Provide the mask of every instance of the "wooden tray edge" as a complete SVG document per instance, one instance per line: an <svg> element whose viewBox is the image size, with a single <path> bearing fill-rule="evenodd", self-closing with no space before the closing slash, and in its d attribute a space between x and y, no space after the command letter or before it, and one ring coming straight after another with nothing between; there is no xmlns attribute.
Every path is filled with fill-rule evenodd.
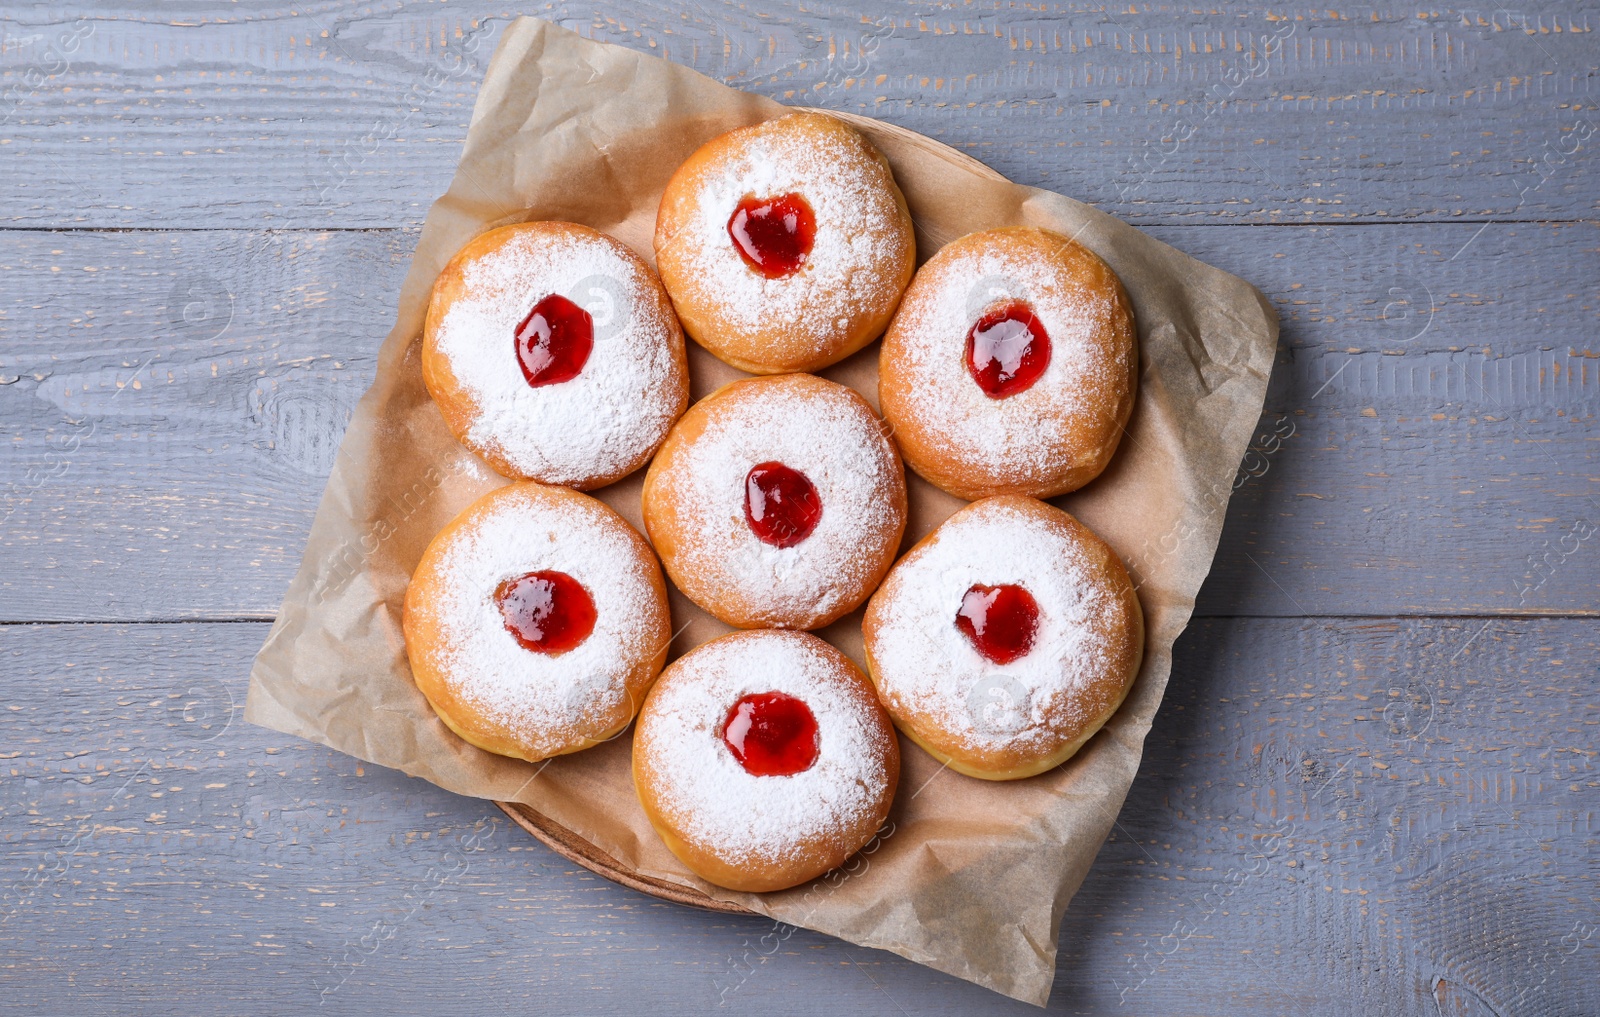
<svg viewBox="0 0 1600 1017"><path fill-rule="evenodd" d="M757 913L738 904L719 900L695 889L646 876L624 867L613 858L582 837L522 803L495 801L496 805L517 825L562 857L614 882L654 897L715 912L738 915L753 915Z"/></svg>

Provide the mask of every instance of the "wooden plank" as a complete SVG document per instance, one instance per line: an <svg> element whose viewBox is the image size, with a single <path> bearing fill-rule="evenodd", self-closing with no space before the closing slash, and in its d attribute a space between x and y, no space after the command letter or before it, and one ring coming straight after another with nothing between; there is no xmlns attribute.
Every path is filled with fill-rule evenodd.
<svg viewBox="0 0 1600 1017"><path fill-rule="evenodd" d="M268 626L248 623L0 627L9 708L1 712L0 979L12 1013L113 1009L285 1013L321 1004L332 1012L470 1011L488 998L541 1012L635 1012L644 993L654 1014L704 1013L724 999L740 1012L1037 1012L895 957L801 931L761 941L773 926L658 903L575 870L504 823L491 806L241 722L247 664ZM1596 1013L1600 1005L1596 820L1599 624L1591 619L1545 620L1202 620L1179 643L1172 683L1120 822L1065 919L1053 1012L1236 1015Z"/></svg>
<svg viewBox="0 0 1600 1017"><path fill-rule="evenodd" d="M1257 283L1283 314L1283 345L1256 451L1249 458L1201 613L1263 615L1387 613L1596 612L1595 541L1581 535L1599 520L1594 416L1600 404L1596 327L1600 250L1594 224L1292 227L1158 227L1157 236ZM11 234L0 262L11 293L0 314L0 420L12 442L0 464L0 544L11 566L0 573L0 619L16 621L271 617L294 569L343 424L369 379L416 234L401 231Z"/></svg>
<svg viewBox="0 0 1600 1017"><path fill-rule="evenodd" d="M371 379L378 343L394 319L392 307L415 236L399 233L18 234L10 251L41 259L26 273L38 286L15 286L3 325L8 352L0 400L13 446L5 467L4 543L36 561L89 557L59 574L59 602L92 617L162 617L207 601L206 615L230 617L276 601L298 553L347 416ZM191 592L165 601L157 591L180 559L211 563L182 582ZM57 530L39 514L54 490L75 503ZM37 342L39 329L63 328L77 337L70 347ZM88 256L63 267L58 258L69 247Z"/></svg>
<svg viewBox="0 0 1600 1017"><path fill-rule="evenodd" d="M134 4L47 4L6 14L0 61L0 221L45 228L385 227L418 223L452 173L480 77L498 33L517 13L541 14L587 35L670 58L727 82L781 99L876 115L958 146L1019 181L1054 188L1137 223L1423 221L1460 219L1571 220L1594 216L1599 116L1592 86L1600 55L1592 40L1600 5L1582 1L1540 13L1475 6L1381 13L1346 6L1288 14L1269 4L1232 2L1202 9L1068 4L984 9L947 1L917 7L776 2L758 12L725 0L678 6L623 0L597 12L560 3L522 7L485 3L314 4L241 10L219 0L197 0L178 13Z"/></svg>
<svg viewBox="0 0 1600 1017"><path fill-rule="evenodd" d="M1596 703L1591 692L1563 693L1558 687L1593 671L1595 651L1593 621L1343 619L1335 621L1203 621L1188 633L1115 849L1122 869L1171 883L1165 941L1088 947L1088 955L1123 954L1128 986L1163 975L1162 952L1190 950L1222 969L1253 971L1257 991L1307 1003L1308 987L1334 975L1350 980L1351 1012L1502 1013L1587 1012L1576 987L1596 955L1556 946L1575 927L1586 943L1598 931L1593 863ZM1196 886L1181 887L1214 849L1199 841L1254 845L1272 865L1211 867ZM1140 902L1103 884L1105 909L1117 911ZM1433 1010L1439 980L1462 1009ZM1255 872L1284 894L1277 901L1250 885ZM1136 1005L1143 988L1121 997ZM1096 872L1108 869L1109 844Z"/></svg>

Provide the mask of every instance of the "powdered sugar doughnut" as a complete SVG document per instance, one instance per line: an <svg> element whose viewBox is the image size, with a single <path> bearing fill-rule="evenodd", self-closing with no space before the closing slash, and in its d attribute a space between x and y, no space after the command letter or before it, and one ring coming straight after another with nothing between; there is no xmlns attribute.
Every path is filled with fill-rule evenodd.
<svg viewBox="0 0 1600 1017"><path fill-rule="evenodd" d="M698 343L731 365L757 374L816 370L853 353L882 333L914 271L915 247L911 218L887 162L862 135L837 118L818 113L794 113L714 138L691 156L670 178L659 209L655 238L656 263L685 329Z"/></svg>
<svg viewBox="0 0 1600 1017"><path fill-rule="evenodd" d="M675 585L702 608L733 626L813 629L830 623L861 604L890 567L905 527L907 504L903 468L880 420L859 393L808 374L742 380L729 384L693 406L668 437L646 475L642 501L646 529Z"/></svg>
<svg viewBox="0 0 1600 1017"><path fill-rule="evenodd" d="M664 290L644 262L621 243L585 226L556 222L537 222L500 227L473 240L446 266L435 283L427 315L422 363L424 380L453 434L503 475L586 489L603 486L636 470L648 460L688 403L688 375L683 336Z"/></svg>
<svg viewBox="0 0 1600 1017"><path fill-rule="evenodd" d="M1122 563L1106 544L1067 513L1029 497L1003 496L977 502L956 513L902 558L869 603L863 627L869 671L896 725L938 760L967 775L995 780L1027 777L1051 769L1072 756L1115 712L1130 688L1143 656L1143 620L1139 601Z"/></svg>
<svg viewBox="0 0 1600 1017"><path fill-rule="evenodd" d="M890 722L867 680L843 654L818 638L802 633L767 630L737 633L701 645L668 668L649 695L633 737L633 776L639 799L654 828L677 857L702 878L730 889L759 892L795 886L837 867L871 839L887 817L899 776L899 748Z"/></svg>
<svg viewBox="0 0 1600 1017"><path fill-rule="evenodd" d="M1132 310L1115 274L1096 255L1061 235L1042 229L1006 228L971 234L946 245L920 269L884 339L879 366L879 404L894 428L908 464L930 482L962 498L975 499L997 494L1024 494L1044 498L1077 489L1101 473L1112 457L1132 409L1137 375L1137 345Z"/></svg>
<svg viewBox="0 0 1600 1017"><path fill-rule="evenodd" d="M531 761L580 750L616 735L631 721L664 662L671 633L665 586L657 562L643 538L609 507L591 497L561 488L519 482L496 490L475 501L434 538L417 566L406 593L403 622L407 653L416 683L445 724L466 741L488 751Z"/></svg>

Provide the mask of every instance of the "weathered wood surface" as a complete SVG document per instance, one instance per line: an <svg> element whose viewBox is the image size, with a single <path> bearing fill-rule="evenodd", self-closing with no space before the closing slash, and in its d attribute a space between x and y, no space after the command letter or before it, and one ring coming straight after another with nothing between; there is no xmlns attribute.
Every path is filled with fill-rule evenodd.
<svg viewBox="0 0 1600 1017"><path fill-rule="evenodd" d="M247 666L295 566L339 428L368 380L423 213L449 179L492 42L514 14L539 13L593 37L642 48L778 99L873 114L956 145L1015 179L1086 199L1259 286L1284 316L1281 361L1216 561L1119 825L1065 919L1054 1012L1149 1014L1589 1015L1600 1011L1600 911L1594 799L1599 697L1600 265L1596 3L1454 8L891 4L569 3L521 8L473 3L106 3L0 7L0 434L0 947L0 998L18 1012L461 1012L668 1012L1028 1013L1028 1008L896 958L799 930L763 960L772 926L666 906L573 869L476 802L239 721Z"/></svg>
<svg viewBox="0 0 1600 1017"><path fill-rule="evenodd" d="M51 1013L70 1008L286 1013L320 1004L334 1012L480 1012L485 1002L543 1013L706 1013L723 996L737 1012L1037 1012L895 957L799 931L764 958L770 921L732 919L653 901L572 868L506 823L493 807L239 721L248 662L267 626L244 623L0 627L9 709L0 715L4 781L0 976L13 1007ZM1595 801L1600 717L1593 694L1600 626L1594 619L1264 620L1201 621L1180 641L1171 688L1122 819L1063 923L1060 974L1050 1009L1064 1013L1299 1015L1592 1014L1598 1010Z"/></svg>
<svg viewBox="0 0 1600 1017"><path fill-rule="evenodd" d="M1593 424L1600 405L1600 228L1577 225L1376 225L1344 230L1312 227L1152 227L1158 237L1255 282L1283 315L1282 352L1262 423L1262 451L1246 463L1249 479L1240 489L1201 613L1266 615L1597 611L1595 569L1537 566L1600 521L1595 489L1600 460ZM10 283L0 323L0 423L17 439L8 453L9 517L0 544L14 566L0 575L0 621L271 617L294 568L344 420L366 386L416 234L408 231L72 233L11 233L0 267Z"/></svg>
<svg viewBox="0 0 1600 1017"><path fill-rule="evenodd" d="M1590 2L1460 9L1335 7L1291 11L1248 2L1198 8L1087 3L1048 5L770 3L759 8L732 2L498 5L486 3L131 4L10 4L1 87L24 84L0 147L0 216L28 226L365 227L418 223L453 167L482 69L500 29L516 14L538 14L599 39L637 46L766 95L880 116L964 149L1020 182L1049 186L1138 223L1580 218L1593 215L1600 176L1572 147L1594 115L1600 5ZM35 92L27 88L29 66L55 73Z"/></svg>

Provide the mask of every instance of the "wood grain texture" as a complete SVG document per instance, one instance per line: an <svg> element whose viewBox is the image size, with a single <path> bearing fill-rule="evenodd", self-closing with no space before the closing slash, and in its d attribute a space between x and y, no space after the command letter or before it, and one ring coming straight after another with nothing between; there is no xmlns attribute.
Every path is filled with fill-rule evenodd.
<svg viewBox="0 0 1600 1017"><path fill-rule="evenodd" d="M1121 819L1065 919L1053 1013L1499 1017L1600 1013L1600 900L1595 801L1600 698L1600 443L1600 198L1599 4L1285 8L1265 5L927 4L618 0L511 7L487 2L13 2L0 6L0 434L0 622L180 622L0 626L0 995L8 1012L326 1012L905 1013L1036 1012L945 975L813 933L656 902L572 867L479 803L239 721L248 663L295 565L343 423L368 381L423 214L449 181L489 52L510 17L530 12L779 99L880 117L956 146L1013 178L1087 200L1260 287L1284 317L1279 364L1208 583Z"/></svg>
<svg viewBox="0 0 1600 1017"><path fill-rule="evenodd" d="M1151 227L1158 237L1256 283L1281 312L1282 347L1261 427L1201 609L1206 614L1595 613L1597 542L1576 537L1600 519L1600 446L1592 439L1600 397L1600 229L1582 223L1355 227ZM0 264L8 283L0 320L0 419L13 441L0 460L0 489L7 492L0 546L15 566L0 573L0 619L12 621L270 617L293 571L345 419L369 381L416 234L408 231L10 232ZM1151 554L1173 537L1152 534Z"/></svg>
<svg viewBox="0 0 1600 1017"><path fill-rule="evenodd" d="M1160 5L835 4L630 1L606 5L395 2L248 5L199 0L179 6L63 3L10 5L0 69L7 142L0 147L0 218L35 227L366 227L417 224L452 172L480 75L500 29L517 14L537 14L598 39L634 46L775 99L864 113L903 125L971 153L1017 181L1054 188L1137 223L1592 218L1600 182L1587 152L1600 142L1595 78L1600 7L1593 3L1377 11L1353 6L1289 12L1261 3L1227 3L1200 10Z"/></svg>
<svg viewBox="0 0 1600 1017"><path fill-rule="evenodd" d="M952 1014L1035 1011L898 958L802 931L774 933L770 920L730 918L654 901L574 868L508 824L493 807L239 721L249 660L268 626L249 623L0 627L8 707L0 716L5 797L0 855L0 972L11 1013L163 1008L200 1012L478 1012L486 1002L545 1013L598 1012L707 1013L722 997L736 1013L849 1012ZM1114 833L1065 918L1053 1013L1273 1015L1388 1014L1436 1017L1435 984L1484 1001L1477 1013L1587 1015L1600 1007L1595 754L1600 623L1593 620L1269 620L1202 621L1180 640L1169 699L1148 739L1146 761Z"/></svg>

